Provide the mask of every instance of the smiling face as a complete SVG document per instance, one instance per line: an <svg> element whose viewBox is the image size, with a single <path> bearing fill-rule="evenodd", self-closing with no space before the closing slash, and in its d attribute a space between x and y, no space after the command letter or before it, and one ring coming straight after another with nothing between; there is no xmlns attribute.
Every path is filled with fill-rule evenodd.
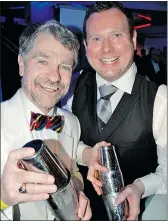
<svg viewBox="0 0 168 221"><path fill-rule="evenodd" d="M129 25L126 17L120 10L116 9L111 9L109 10L92 14L89 18L86 25L87 39L84 43L86 51L86 55L88 60L90 64L102 77L108 81L112 81L119 78L128 70L131 65L133 61L134 50L136 49L136 32L133 33L133 37L130 36Z"/></svg>
<svg viewBox="0 0 168 221"><path fill-rule="evenodd" d="M27 55L25 60L19 55L18 60L19 65L20 75L23 76L22 81L22 86L27 97L41 110L46 114L67 92L69 88L73 66L74 59L73 55L73 51L71 51L66 48L50 34L46 33L40 33L35 40L32 48Z"/></svg>

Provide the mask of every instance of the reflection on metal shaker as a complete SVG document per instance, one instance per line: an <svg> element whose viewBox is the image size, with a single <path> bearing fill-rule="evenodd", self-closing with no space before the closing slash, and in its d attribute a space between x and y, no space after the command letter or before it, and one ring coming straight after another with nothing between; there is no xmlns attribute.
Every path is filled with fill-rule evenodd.
<svg viewBox="0 0 168 221"><path fill-rule="evenodd" d="M122 173L120 169L119 163L118 160L114 146L108 146L104 147L101 147L99 153L100 163L107 168L108 168L109 171L105 173L103 172L100 173L100 177L103 183L102 189L103 193L103 199L107 212L109 219L110 220L115 221L119 221L126 220L127 207L126 202L124 202L119 205L115 204L115 200L124 187L124 183Z"/></svg>
<svg viewBox="0 0 168 221"><path fill-rule="evenodd" d="M44 142L44 141L37 139L38 140L33 140L24 145L23 148L28 147L33 147L35 150L35 155L31 157L22 159L22 161L25 167L28 171L39 172L43 173L45 172L54 176L55 180L55 183L57 187L57 191L55 193L49 194L49 199L47 199L47 204L48 202L49 207L56 219L57 220L78 220L77 214L78 200L77 195L72 182L70 173L63 165L60 161L50 150Z"/></svg>

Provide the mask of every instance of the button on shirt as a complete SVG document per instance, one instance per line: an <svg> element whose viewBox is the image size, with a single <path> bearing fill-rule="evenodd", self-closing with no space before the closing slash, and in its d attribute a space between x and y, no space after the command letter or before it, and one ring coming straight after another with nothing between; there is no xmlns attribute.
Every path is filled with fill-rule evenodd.
<svg viewBox="0 0 168 221"><path fill-rule="evenodd" d="M156 144L157 144L158 166L156 169L155 173L151 173L143 177L139 178L143 183L145 187L145 194L141 197L146 197L155 193L160 194L165 194L167 191L167 158L166 160L167 152L167 88L165 85L161 85L158 89L155 99L154 103L153 118L153 134ZM134 62L127 72L120 78L111 83L119 89L112 95L110 99L112 110L112 114L115 109L123 95L125 93L131 94L137 71L137 68ZM97 72L96 74L97 88L97 101L100 97L98 87L104 84L111 84L100 76ZM73 97L72 97L63 108L68 109L66 110L72 111L71 109Z"/></svg>

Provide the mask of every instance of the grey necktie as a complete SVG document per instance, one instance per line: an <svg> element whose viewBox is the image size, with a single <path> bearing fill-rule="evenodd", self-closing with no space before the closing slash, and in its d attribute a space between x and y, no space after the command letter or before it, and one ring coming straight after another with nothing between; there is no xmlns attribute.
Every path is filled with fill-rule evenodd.
<svg viewBox="0 0 168 221"><path fill-rule="evenodd" d="M102 130L105 126L109 120L111 116L112 112L110 100L109 100L112 95L117 91L117 88L115 86L111 85L103 85L99 87L100 97L100 98L97 103L97 113L98 119L97 117L99 131L101 132Z"/></svg>

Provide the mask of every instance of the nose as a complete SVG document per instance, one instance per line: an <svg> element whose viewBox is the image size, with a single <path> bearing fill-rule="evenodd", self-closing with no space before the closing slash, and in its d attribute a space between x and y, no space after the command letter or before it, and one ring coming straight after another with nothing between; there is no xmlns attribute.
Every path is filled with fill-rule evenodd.
<svg viewBox="0 0 168 221"><path fill-rule="evenodd" d="M106 39L104 39L103 44L103 49L105 53L108 53L113 51L114 50L114 46L112 40L111 42L110 38Z"/></svg>
<svg viewBox="0 0 168 221"><path fill-rule="evenodd" d="M47 74L48 79L53 82L59 82L61 78L59 71L59 67L57 66L54 66L50 67L50 68Z"/></svg>

